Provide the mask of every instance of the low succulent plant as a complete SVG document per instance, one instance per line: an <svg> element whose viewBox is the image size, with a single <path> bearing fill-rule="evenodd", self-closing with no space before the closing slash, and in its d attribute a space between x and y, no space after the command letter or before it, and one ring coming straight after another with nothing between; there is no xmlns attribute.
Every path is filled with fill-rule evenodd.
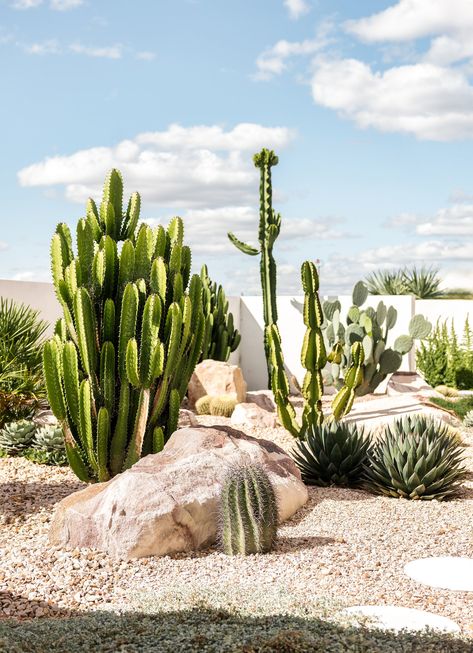
<svg viewBox="0 0 473 653"><path fill-rule="evenodd" d="M442 500L455 494L466 475L466 471L463 465L463 449L455 440L448 426L426 415L404 417L387 426L383 434L375 444L369 456L369 462L365 469L366 484L373 492L399 498L418 500Z"/></svg>
<svg viewBox="0 0 473 653"><path fill-rule="evenodd" d="M211 397L209 409L211 415L216 416L231 417L232 414L238 402L233 396L221 395L223 396L219 396Z"/></svg>
<svg viewBox="0 0 473 653"><path fill-rule="evenodd" d="M11 422L5 425L0 431L0 449L9 455L16 455L25 449L29 447L32 442L35 432L36 426L32 421L26 420L20 420L15 422Z"/></svg>
<svg viewBox="0 0 473 653"><path fill-rule="evenodd" d="M231 467L224 479L220 499L220 539L224 552L228 555L265 553L271 550L276 539L278 523L278 510L276 496L268 475L261 465L249 464L250 465Z"/></svg>
<svg viewBox="0 0 473 653"><path fill-rule="evenodd" d="M47 425L38 429L35 434L32 446L33 449L40 454L41 462L59 466L67 464L67 459L62 428L54 425Z"/></svg>
<svg viewBox="0 0 473 653"><path fill-rule="evenodd" d="M370 443L363 430L352 424L335 421L317 426L313 426L308 432L304 440L298 440L292 455L296 464L300 470L304 482L309 485L328 486L332 485L341 486L355 486L360 485L367 460Z"/></svg>
<svg viewBox="0 0 473 653"><path fill-rule="evenodd" d="M463 425L468 428L473 428L473 410L469 410L465 415L463 419Z"/></svg>
<svg viewBox="0 0 473 653"><path fill-rule="evenodd" d="M199 398L195 403L195 408L198 415L206 415L210 414L210 407L211 395L205 395Z"/></svg>

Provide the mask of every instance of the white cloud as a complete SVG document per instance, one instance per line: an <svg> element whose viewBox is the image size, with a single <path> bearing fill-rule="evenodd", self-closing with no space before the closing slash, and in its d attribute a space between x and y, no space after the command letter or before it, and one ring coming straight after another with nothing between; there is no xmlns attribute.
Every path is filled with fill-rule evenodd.
<svg viewBox="0 0 473 653"><path fill-rule="evenodd" d="M315 70L312 80L312 92L314 100L321 105L338 111L342 116L353 120L362 128L373 127L381 131L410 133L421 139L445 141L473 136L473 89L467 77L461 70L441 67L426 63L394 67L382 72L375 72L365 63L355 59L319 59L315 64Z"/></svg>
<svg viewBox="0 0 473 653"><path fill-rule="evenodd" d="M8 244L6 242L2 241L0 241L0 251L4 251L4 250L8 249Z"/></svg>
<svg viewBox="0 0 473 653"><path fill-rule="evenodd" d="M58 11L65 11L76 8L83 5L83 0L50 0L50 5L51 9Z"/></svg>
<svg viewBox="0 0 473 653"><path fill-rule="evenodd" d="M135 54L135 58L139 60L150 61L154 60L156 57L156 53L149 51L140 51Z"/></svg>
<svg viewBox="0 0 473 653"><path fill-rule="evenodd" d="M59 54L61 51L59 44L56 40L53 39L31 44L27 44L22 46L24 51L28 54L35 55L44 55Z"/></svg>
<svg viewBox="0 0 473 653"><path fill-rule="evenodd" d="M26 10L32 8L34 8L42 4L43 0L14 0L10 6L14 9L22 10Z"/></svg>
<svg viewBox="0 0 473 653"><path fill-rule="evenodd" d="M470 261L473 257L473 242L461 241L430 240L425 242L415 243L406 243L395 245L389 245L367 250L361 253L360 260L365 266L371 269L384 268L397 268L409 263L434 263L458 261Z"/></svg>
<svg viewBox="0 0 473 653"><path fill-rule="evenodd" d="M87 56L97 58L120 59L122 56L122 46L118 44L106 47L86 46L80 43L73 43L68 47L71 51L77 54L81 54Z"/></svg>
<svg viewBox="0 0 473 653"><path fill-rule="evenodd" d="M413 213L403 213L396 216L387 221L386 226L396 228L414 229L418 236L440 236L451 237L462 236L473 237L473 205L464 203L456 203L449 207L439 209L435 215L431 218Z"/></svg>
<svg viewBox="0 0 473 653"><path fill-rule="evenodd" d="M434 34L439 34L473 29L473 3L469 0L401 0L394 5L372 16L346 22L345 26L348 31L367 42L398 41L407 41L424 37Z"/></svg>
<svg viewBox="0 0 473 653"><path fill-rule="evenodd" d="M284 0L284 4L289 13L290 18L294 20L298 19L309 12L311 7L307 0Z"/></svg>
<svg viewBox="0 0 473 653"><path fill-rule="evenodd" d="M163 206L198 209L232 206L245 206L254 203L257 190L257 171L254 167L249 153L265 146L277 149L285 147L294 137L293 131L284 127L270 128L255 124L242 123L227 131L219 126L182 127L178 125L172 125L165 131L138 134L134 139L122 141L113 147L96 147L79 151L69 156L54 156L19 170L18 177L21 186L64 186L66 196L73 201L83 202L88 196L99 196L104 176L111 167L117 167L122 171L128 190L139 189L145 201Z"/></svg>

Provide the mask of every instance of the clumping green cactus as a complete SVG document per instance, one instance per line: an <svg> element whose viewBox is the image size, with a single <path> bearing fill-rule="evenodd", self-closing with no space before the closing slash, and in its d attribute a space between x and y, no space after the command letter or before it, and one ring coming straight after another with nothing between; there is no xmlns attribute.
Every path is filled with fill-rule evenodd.
<svg viewBox="0 0 473 653"><path fill-rule="evenodd" d="M210 414L214 416L218 416L231 417L232 414L238 402L233 396L224 395L220 396L210 397L209 410Z"/></svg>
<svg viewBox="0 0 473 653"><path fill-rule="evenodd" d="M19 421L7 423L0 431L0 449L9 455L17 455L30 446L35 434L36 426L33 421L25 420L19 420Z"/></svg>
<svg viewBox="0 0 473 653"><path fill-rule="evenodd" d="M228 304L223 287L212 281L208 274L207 266L203 264L200 275L203 287L203 309L205 320L204 340L200 360L211 359L219 361L227 361L231 353L236 350L241 340L241 334L234 327L234 321L233 314L228 312Z"/></svg>
<svg viewBox="0 0 473 653"><path fill-rule="evenodd" d="M212 397L209 395L205 395L199 398L195 403L195 409L198 415L206 415L210 414L210 404Z"/></svg>
<svg viewBox="0 0 473 653"><path fill-rule="evenodd" d="M224 552L228 555L245 555L269 552L274 545L277 536L278 518L278 508L275 493L267 473L261 465L250 464L244 466L234 467L229 470L224 479L220 499L220 539Z"/></svg>
<svg viewBox="0 0 473 653"><path fill-rule="evenodd" d="M285 371L280 335L276 325L272 325L269 332L269 341L271 350L273 375L272 386L280 420L284 427L295 437L304 438L309 430L321 425L325 419L322 409L322 399L324 387L322 373L327 361L327 356L322 331L323 313L318 293L319 281L317 269L312 262L304 261L301 271L302 284L305 296L304 300L303 317L306 329L301 356L301 361L306 371L302 387L304 405L301 424L297 420L295 411L289 399L290 384ZM332 419L339 421L351 410L357 388L363 380L363 350L360 343L355 342L350 351L350 361L344 383L332 402Z"/></svg>
<svg viewBox="0 0 473 653"><path fill-rule="evenodd" d="M364 355L363 370L363 381L356 387L356 395L361 396L373 392L388 374L396 372L400 368L403 356L412 349L415 339L424 339L429 335L432 325L421 315L413 316L409 326L409 335L401 335L395 341L392 348L387 346L389 332L395 326L397 319L397 310L392 306L387 308L381 300L376 310L370 307L361 309L368 296L368 290L365 284L360 281L355 286L352 293L353 304L346 316L346 326L341 322L341 305L339 301L324 301L323 306L324 321L322 326L326 348L330 351L327 359L331 364L330 369L324 372L324 382L340 389L351 361L350 351L354 343L361 343Z"/></svg>
<svg viewBox="0 0 473 653"><path fill-rule="evenodd" d="M228 233L229 240L243 253L253 256L260 254L260 271L263 301L263 312L265 328L264 335L264 343L268 372L268 387L271 388L272 376L272 365L271 350L268 336L271 326L277 323L276 280L276 265L273 255L273 246L280 232L281 222L281 215L272 209L272 191L271 168L278 164L278 158L273 151L263 148L260 153L254 155L254 165L260 169L260 215L258 235L259 249L253 247L238 240L234 234Z"/></svg>
<svg viewBox="0 0 473 653"><path fill-rule="evenodd" d="M124 211L122 207L123 185L120 173L113 169L106 179L102 201L99 210L91 198L87 203L86 216L77 223L77 250L73 250L71 232L66 224L58 225L51 246L52 274L56 293L63 310L63 318L57 323L55 336L44 346L43 363L50 406L63 429L68 462L78 477L87 482L104 481L132 465L143 455L160 450L177 425L179 407L192 373L201 353L205 325L202 307L202 282L198 275L190 276L191 251L183 242L183 224L180 218L173 218L166 229L161 225L153 229L146 224L139 225L140 195L133 193Z"/></svg>

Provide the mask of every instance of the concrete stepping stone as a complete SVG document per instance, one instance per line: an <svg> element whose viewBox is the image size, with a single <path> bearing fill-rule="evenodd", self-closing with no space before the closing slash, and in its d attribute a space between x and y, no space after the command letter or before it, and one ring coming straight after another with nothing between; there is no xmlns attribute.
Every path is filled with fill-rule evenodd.
<svg viewBox="0 0 473 653"><path fill-rule="evenodd" d="M412 579L422 584L437 588L473 592L473 558L445 556L447 557L433 557L414 560L405 565L404 572Z"/></svg>
<svg viewBox="0 0 473 653"><path fill-rule="evenodd" d="M367 617L373 620L373 626L385 630L392 630L398 632L402 630L417 631L421 631L428 628L434 630L445 632L458 632L461 630L458 624L448 618L425 611L416 609L388 605L384 606L368 605L363 606L353 606L343 610L344 613L365 618Z"/></svg>

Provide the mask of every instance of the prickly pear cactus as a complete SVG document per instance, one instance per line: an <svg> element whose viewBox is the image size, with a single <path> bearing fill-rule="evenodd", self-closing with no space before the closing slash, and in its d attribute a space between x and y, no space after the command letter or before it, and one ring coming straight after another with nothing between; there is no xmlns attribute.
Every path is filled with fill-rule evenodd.
<svg viewBox="0 0 473 653"><path fill-rule="evenodd" d="M339 301L324 301L323 306L324 319L323 326L324 342L329 351L328 358L330 365L324 372L324 383L340 388L346 378L348 369L352 362L351 349L355 343L360 343L364 353L363 372L363 379L356 389L356 395L361 396L373 392L389 373L397 372L402 363L402 357L412 349L415 340L427 338L433 326L421 315L413 316L409 326L409 334L399 336L391 347L387 346L389 333L397 323L397 311L392 307L387 307L381 300L375 310L371 307L362 308L368 296L368 290L364 283L360 281L354 287L352 295L353 306L348 310L344 323L341 317L341 305Z"/></svg>
<svg viewBox="0 0 473 653"><path fill-rule="evenodd" d="M231 352L236 351L242 337L234 325L233 314L228 312L228 304L223 287L210 279L207 266L203 264L200 275L203 286L203 307L205 322L204 340L200 360L211 359L219 361L227 361Z"/></svg>
<svg viewBox="0 0 473 653"><path fill-rule="evenodd" d="M43 363L50 406L63 429L68 460L76 475L83 481L104 481L132 465L144 454L160 450L177 425L179 407L194 368L201 354L205 326L202 305L202 281L198 275L190 276L191 251L183 242L183 224L180 218L173 218L167 228L139 224L140 196L134 192L124 210L122 177L117 170L112 170L106 179L102 201L98 209L92 198L87 202L86 215L77 223L75 252L69 227L63 223L58 225L51 244L52 274L56 293L63 310L63 317L57 325L55 336L44 346Z"/></svg>

